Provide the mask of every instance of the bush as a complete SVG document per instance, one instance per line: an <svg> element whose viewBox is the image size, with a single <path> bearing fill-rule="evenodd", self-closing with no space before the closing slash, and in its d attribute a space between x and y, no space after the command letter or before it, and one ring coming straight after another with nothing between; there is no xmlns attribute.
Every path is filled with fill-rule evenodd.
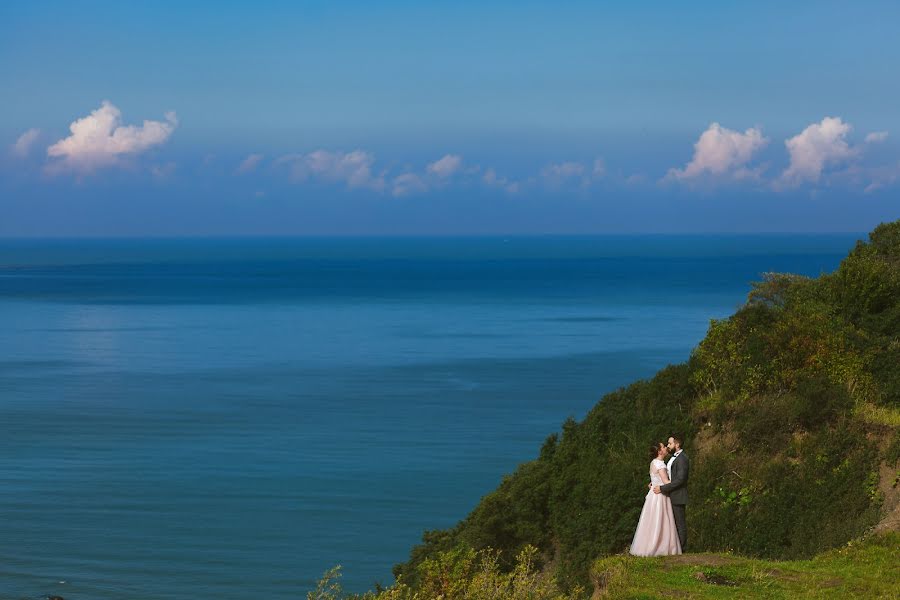
<svg viewBox="0 0 900 600"><path fill-rule="evenodd" d="M573 600L583 597L584 590L578 588L573 589L570 594L562 593L553 576L537 567L536 558L538 551L534 546L526 546L508 563L512 566L508 569L502 569L502 552L491 549L476 551L462 545L452 550L439 552L424 559L418 566L417 585L413 588L401 579L389 588L353 597L359 600ZM325 573L317 588L307 595L308 600L337 600L343 596L339 583L340 567Z"/></svg>

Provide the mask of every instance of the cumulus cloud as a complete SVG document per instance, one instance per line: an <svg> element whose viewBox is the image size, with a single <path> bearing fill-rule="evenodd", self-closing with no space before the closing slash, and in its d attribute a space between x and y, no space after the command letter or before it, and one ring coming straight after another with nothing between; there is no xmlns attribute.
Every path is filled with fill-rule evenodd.
<svg viewBox="0 0 900 600"><path fill-rule="evenodd" d="M405 172L393 178L391 192L396 198L426 192L433 187L442 187L450 182L454 175L463 172L463 161L461 155L447 154L439 159L426 165L425 171L421 175L413 172Z"/></svg>
<svg viewBox="0 0 900 600"><path fill-rule="evenodd" d="M540 178L544 184L552 188L558 188L566 186L570 186L574 183L583 188L590 186L594 181L603 178L606 173L605 162L603 158L598 157L589 165L574 161L548 164L540 170Z"/></svg>
<svg viewBox="0 0 900 600"><path fill-rule="evenodd" d="M47 155L56 160L49 165L50 172L70 171L84 173L89 173L101 168L119 165L126 156L139 154L154 146L162 144L171 136L177 125L177 119L174 112L166 112L164 121L155 121L145 120L141 126L129 125L122 125L121 111L108 101L103 101L100 107L87 116L74 121L70 126L71 135L56 142L47 149Z"/></svg>
<svg viewBox="0 0 900 600"><path fill-rule="evenodd" d="M885 141L888 137L888 131L879 131L877 132L872 132L866 135L865 139L865 143L877 143Z"/></svg>
<svg viewBox="0 0 900 600"><path fill-rule="evenodd" d="M541 175L546 178L565 179L575 177L579 177L583 175L585 171L585 167L581 163L573 162L563 162L565 163L551 164L542 169Z"/></svg>
<svg viewBox="0 0 900 600"><path fill-rule="evenodd" d="M844 123L839 117L826 117L821 122L811 124L800 133L784 142L790 156L789 167L782 173L781 183L789 185L798 185L805 181L818 182L823 171L827 166L851 159L858 155L858 150L848 144L846 137L852 128L848 123Z"/></svg>
<svg viewBox="0 0 900 600"><path fill-rule="evenodd" d="M900 161L894 160L893 163L881 164L863 164L859 162L855 162L844 168L834 170L823 176L826 180L829 187L836 187L861 191L866 194L870 194L886 188L891 188L900 183Z"/></svg>
<svg viewBox="0 0 900 600"><path fill-rule="evenodd" d="M404 173L394 178L392 185L392 194L396 197L401 197L424 192L428 190L427 186L421 177L413 173Z"/></svg>
<svg viewBox="0 0 900 600"><path fill-rule="evenodd" d="M329 182L342 182L350 189L367 188L381 191L385 185L384 176L372 174L375 159L373 154L360 150L356 150L348 153L317 150L307 154L296 154L288 155L278 159L277 164L283 164L289 167L291 179L297 182L303 182L309 180L317 180Z"/></svg>
<svg viewBox="0 0 900 600"><path fill-rule="evenodd" d="M14 155L21 158L27 157L30 153L35 143L40 135L40 129L32 128L23 133L12 146L11 150Z"/></svg>
<svg viewBox="0 0 900 600"><path fill-rule="evenodd" d="M900 162L892 167L885 167L874 171L871 175L871 181L864 189L864 193L869 194L873 193L884 188L896 185L900 179Z"/></svg>
<svg viewBox="0 0 900 600"><path fill-rule="evenodd" d="M520 189L520 184L504 176L499 176L493 168L488 168L484 173L482 177L483 183L490 187L495 187L500 188L509 193L517 193Z"/></svg>
<svg viewBox="0 0 900 600"><path fill-rule="evenodd" d="M704 175L739 178L746 177L752 173L746 166L756 152L765 147L769 140L763 136L760 128L749 128L743 133L725 128L714 122L703 132L694 146L694 154L692 160L682 169L670 169L667 178L679 180L687 180Z"/></svg>
<svg viewBox="0 0 900 600"><path fill-rule="evenodd" d="M265 156L261 154L254 153L247 156L236 169L236 174L246 174L255 170L264 157Z"/></svg>
<svg viewBox="0 0 900 600"><path fill-rule="evenodd" d="M583 164L576 162L563 162L547 165L541 170L540 175L544 183L551 188L560 188L574 181L579 183L582 187L586 187L590 181L586 174L587 169Z"/></svg>
<svg viewBox="0 0 900 600"><path fill-rule="evenodd" d="M458 155L447 154L440 159L427 165L426 170L428 174L436 176L443 179L449 178L460 170L462 166L462 157Z"/></svg>

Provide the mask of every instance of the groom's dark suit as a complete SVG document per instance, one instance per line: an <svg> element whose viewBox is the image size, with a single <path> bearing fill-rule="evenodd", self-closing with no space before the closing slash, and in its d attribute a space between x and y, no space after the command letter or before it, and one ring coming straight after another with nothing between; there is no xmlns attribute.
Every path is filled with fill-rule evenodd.
<svg viewBox="0 0 900 600"><path fill-rule="evenodd" d="M687 540L686 515L685 507L688 502L688 495L687 484L690 468L690 462L686 453L682 450L674 459L671 465L670 483L660 486L660 492L670 497L672 504L674 517L682 551L685 551Z"/></svg>

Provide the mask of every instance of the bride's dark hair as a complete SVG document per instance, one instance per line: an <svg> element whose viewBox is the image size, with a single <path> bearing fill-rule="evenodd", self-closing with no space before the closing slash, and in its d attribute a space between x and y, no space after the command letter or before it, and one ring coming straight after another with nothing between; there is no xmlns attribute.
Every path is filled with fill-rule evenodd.
<svg viewBox="0 0 900 600"><path fill-rule="evenodd" d="M661 442L654 442L650 447L650 460L657 459L660 448L665 445Z"/></svg>

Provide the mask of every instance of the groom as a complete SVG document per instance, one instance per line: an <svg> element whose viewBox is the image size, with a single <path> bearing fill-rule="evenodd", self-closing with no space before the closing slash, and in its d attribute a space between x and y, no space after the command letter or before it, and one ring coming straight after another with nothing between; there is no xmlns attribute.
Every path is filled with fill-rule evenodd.
<svg viewBox="0 0 900 600"><path fill-rule="evenodd" d="M657 494L662 493L670 497L676 526L680 542L682 552L686 552L687 535L685 507L688 502L688 494L687 485L690 468L689 458L682 448L683 438L679 433L668 438L667 448L672 455L666 466L670 477L670 483L653 487L653 492Z"/></svg>

